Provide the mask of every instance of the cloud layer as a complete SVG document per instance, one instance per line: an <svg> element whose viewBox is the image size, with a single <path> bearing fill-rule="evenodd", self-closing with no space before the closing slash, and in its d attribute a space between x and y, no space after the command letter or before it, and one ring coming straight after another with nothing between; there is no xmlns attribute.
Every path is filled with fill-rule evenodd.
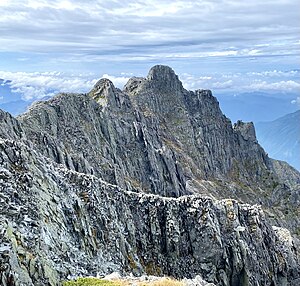
<svg viewBox="0 0 300 286"><path fill-rule="evenodd" d="M51 96L59 92L85 92L89 90L95 84L96 80L87 76L79 75L70 75L58 72L45 72L41 73L37 72L32 73L20 72L8 72L0 71L0 78L5 80L3 84L8 84L13 92L18 93L22 95L24 100L40 99L46 96Z"/></svg>
<svg viewBox="0 0 300 286"><path fill-rule="evenodd" d="M253 72L241 73L213 73L200 76L186 73L179 74L180 79L186 89L192 90L201 89L211 89L217 93L237 93L259 91L278 93L291 92L296 94L300 94L300 70L294 70L285 72L274 70L260 73ZM0 78L4 79L4 84L8 84L13 92L21 94L24 100L40 99L46 96L51 96L60 92L85 92L89 91L99 78L94 73L84 74L71 74L64 72L10 72L0 71ZM122 88L133 74L122 73L118 75L104 74L100 78L109 78L117 87ZM295 98L291 103L295 104L299 104L299 98Z"/></svg>
<svg viewBox="0 0 300 286"><path fill-rule="evenodd" d="M226 0L203 0L199 1L179 0L132 0L124 1L92 0L88 1L70 0L0 0L0 78L10 80L13 91L22 93L25 99L38 98L61 91L86 92L102 74L113 80L117 86L122 86L129 77L128 73L143 77L152 65L160 63L172 66L188 89L207 88L221 92L254 91L258 90L274 92L287 91L300 93L299 63L300 59L300 0L266 0L262 1ZM58 69L62 72L52 72Z"/></svg>
<svg viewBox="0 0 300 286"><path fill-rule="evenodd" d="M300 2L296 0L267 0L263 1L217 0L211 1L205 0L199 1L167 0L163 1L155 0L147 0L111 1L105 0L77 1L11 0L0 1L0 30L1 34L0 45L0 50L7 52L18 51L40 53L55 53L65 56L60 59L76 60L81 55L85 61L107 59L108 54L114 60L154 60L186 58L217 57L257 57L269 55L281 55L290 56L299 53L300 18L298 14L300 10Z"/></svg>

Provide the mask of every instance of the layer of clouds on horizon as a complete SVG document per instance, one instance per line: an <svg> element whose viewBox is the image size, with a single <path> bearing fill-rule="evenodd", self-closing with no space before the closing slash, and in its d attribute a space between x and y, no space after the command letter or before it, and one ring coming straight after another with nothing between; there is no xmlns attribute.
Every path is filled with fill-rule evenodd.
<svg viewBox="0 0 300 286"><path fill-rule="evenodd" d="M148 68L156 64L166 64L171 66L179 75L187 89L208 88L218 92L249 92L253 91L276 92L293 92L300 95L300 18L298 14L300 10L299 0L247 1L236 0L216 1L150 0L138 1L88 1L0 0L0 78L8 80L12 90L21 94L25 100L39 98L59 92L86 92L102 76L109 78L120 88L131 75L146 76ZM293 103L299 104L300 96L295 96Z"/></svg>

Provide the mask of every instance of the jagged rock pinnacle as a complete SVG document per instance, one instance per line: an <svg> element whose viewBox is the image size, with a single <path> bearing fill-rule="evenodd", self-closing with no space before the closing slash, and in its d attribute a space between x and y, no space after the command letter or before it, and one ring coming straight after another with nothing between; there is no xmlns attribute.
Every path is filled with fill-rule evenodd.
<svg viewBox="0 0 300 286"><path fill-rule="evenodd" d="M138 89L141 84L141 83L146 81L146 79L142 77L133 77L131 78L130 78L123 88L124 92L131 94L135 94L135 93Z"/></svg>
<svg viewBox="0 0 300 286"><path fill-rule="evenodd" d="M103 78L102 78L95 84L93 88L89 93L89 95L95 99L100 105L104 106L108 105L107 104L108 97L115 93L115 89L116 90L113 84L109 79Z"/></svg>
<svg viewBox="0 0 300 286"><path fill-rule="evenodd" d="M160 88L177 89L181 90L183 89L182 84L178 77L175 73L173 69L168 66L161 65L157 65L153 67L152 67L149 72L147 78L147 80L152 82L156 84L154 85Z"/></svg>
<svg viewBox="0 0 300 286"><path fill-rule="evenodd" d="M240 121L242 120L238 120L237 123L234 124L234 129L239 132L243 137L245 140L249 140L253 142L257 142L257 140L254 126L253 122L245 122L247 123Z"/></svg>
<svg viewBox="0 0 300 286"><path fill-rule="evenodd" d="M147 79L152 80L173 79L178 80L178 78L173 69L168 66L160 65L155 65L150 69L148 74Z"/></svg>

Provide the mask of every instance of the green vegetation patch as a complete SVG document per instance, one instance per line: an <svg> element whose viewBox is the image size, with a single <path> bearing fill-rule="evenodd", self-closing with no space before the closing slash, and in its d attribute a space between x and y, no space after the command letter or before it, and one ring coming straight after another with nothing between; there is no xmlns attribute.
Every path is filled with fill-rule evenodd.
<svg viewBox="0 0 300 286"><path fill-rule="evenodd" d="M114 282L100 279L94 278L78 278L78 279L71 281L69 281L63 282L63 286L121 286L121 284L117 282Z"/></svg>
<svg viewBox="0 0 300 286"><path fill-rule="evenodd" d="M164 277L160 279L155 281L136 281L128 279L122 279L114 281L109 281L101 279L93 278L80 278L76 279L76 280L63 282L63 286L100 286L134 286L182 286L185 284L181 281L176 280L169 278Z"/></svg>

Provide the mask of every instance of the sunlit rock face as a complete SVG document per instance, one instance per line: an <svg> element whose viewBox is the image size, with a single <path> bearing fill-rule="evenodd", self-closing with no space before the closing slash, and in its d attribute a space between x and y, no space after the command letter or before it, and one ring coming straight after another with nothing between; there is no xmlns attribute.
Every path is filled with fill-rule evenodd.
<svg viewBox="0 0 300 286"><path fill-rule="evenodd" d="M122 91L114 87L109 80L101 79L88 94L61 94L48 101L35 103L27 113L15 118L4 112L0 111L0 187L0 285L59 285L62 280L80 275L103 275L116 271L123 273L163 275L192 278L198 275L217 285L299 285L299 278L299 190L300 174L286 164L270 159L257 142L253 123L237 122L234 126L222 113L216 99L209 90L186 91L178 77L170 67L154 66L146 78L131 78Z"/></svg>

